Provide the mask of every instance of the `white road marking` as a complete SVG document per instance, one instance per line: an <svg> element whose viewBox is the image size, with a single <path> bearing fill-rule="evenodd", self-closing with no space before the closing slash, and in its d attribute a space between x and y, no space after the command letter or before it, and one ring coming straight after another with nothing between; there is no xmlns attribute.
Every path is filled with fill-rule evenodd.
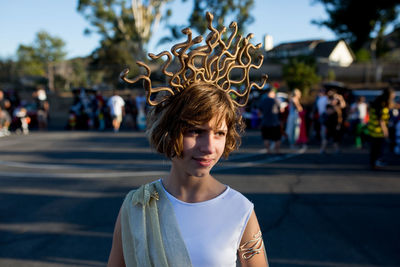
<svg viewBox="0 0 400 267"><path fill-rule="evenodd" d="M30 195L47 196L61 197L76 198L88 198L92 199L97 198L109 198L122 197L126 195L126 193L106 192L83 191L75 190L77 191L67 190L63 190L55 188L45 189L47 188L25 187L9 187L5 186L0 188L0 193L7 194L17 194L15 195L22 194Z"/></svg>
<svg viewBox="0 0 400 267"><path fill-rule="evenodd" d="M59 164L52 164L30 163L21 162L1 161L0 159L0 165L11 167L36 169L45 170L58 170L58 172L57 173L45 172L0 172L0 177L36 178L104 178L127 177L158 176L169 174L168 171L134 171L126 172L122 171L106 172L79 172L77 173L61 172L59 170L77 169L86 169L109 170L114 168L108 164L107 167L97 166L88 166L72 164L61 165ZM304 153L307 149L301 149L293 153L274 156L259 160L239 162L229 162L231 161L222 162L214 168L214 171L222 171L240 168L249 168L260 165L279 161L295 157ZM255 153L232 156L229 160L243 160L259 155L264 154L264 150L262 149ZM149 164L150 166L157 167L161 166L165 167L165 163L161 164ZM117 164L121 169L121 164Z"/></svg>
<svg viewBox="0 0 400 267"><path fill-rule="evenodd" d="M234 165L230 166L219 166L215 167L214 171L221 171L234 169L241 168L253 167L264 164L269 163L275 162L295 157L296 156L303 154L306 150L307 149L300 149L295 153L280 155L279 155L265 159L252 161L246 162L242 162L234 163Z"/></svg>
<svg viewBox="0 0 400 267"><path fill-rule="evenodd" d="M75 165L64 165L52 164L32 163L19 162L3 161L0 160L0 165L11 167L26 168L49 169L47 170L71 169L72 168L84 168L83 166Z"/></svg>
<svg viewBox="0 0 400 267"><path fill-rule="evenodd" d="M59 173L61 172L55 173L39 173L17 172L0 172L0 177L15 178L87 178L91 179L104 178L110 178L131 177L154 176L161 176L169 173L166 171L145 171L141 172L121 172L103 173L105 172L99 173Z"/></svg>

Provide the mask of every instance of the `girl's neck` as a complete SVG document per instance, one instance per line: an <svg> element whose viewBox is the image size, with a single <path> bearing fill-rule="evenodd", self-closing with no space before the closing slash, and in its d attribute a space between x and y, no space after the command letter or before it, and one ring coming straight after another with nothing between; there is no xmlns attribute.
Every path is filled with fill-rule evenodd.
<svg viewBox="0 0 400 267"><path fill-rule="evenodd" d="M176 173L172 167L168 176L162 179L163 184L165 189L172 195L178 199L182 201L190 203L201 202L214 198L223 192L226 188L226 186L222 184L209 174L209 175L202 177L196 177L183 174L177 172Z"/></svg>

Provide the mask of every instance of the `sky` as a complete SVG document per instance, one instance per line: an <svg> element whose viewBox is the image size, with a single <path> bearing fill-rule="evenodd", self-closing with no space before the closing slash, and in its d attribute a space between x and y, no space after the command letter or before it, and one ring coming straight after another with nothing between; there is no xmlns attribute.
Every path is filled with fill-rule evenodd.
<svg viewBox="0 0 400 267"><path fill-rule="evenodd" d="M90 26L80 13L76 11L78 0L0 0L0 58L13 58L20 44L28 45L32 44L38 31L45 30L51 35L63 39L66 44L67 58L89 55L99 44L100 36L95 33L89 36L84 35L84 29ZM314 19L318 20L328 18L321 4L312 4L313 0L255 0L255 5L251 12L255 20L252 24L247 25L246 32L254 33L253 43L263 43L264 35L268 34L272 36L274 45L284 42L317 39L332 40L336 38L333 32L326 28L315 25L310 22ZM180 0L175 0L171 6L174 15L171 21L179 25L188 26L187 18L191 9L189 4L182 4ZM148 47L149 52L157 53L163 50L169 50L170 45L156 46L159 39L169 33L161 24L154 33ZM188 10L187 15L182 16L182 10Z"/></svg>

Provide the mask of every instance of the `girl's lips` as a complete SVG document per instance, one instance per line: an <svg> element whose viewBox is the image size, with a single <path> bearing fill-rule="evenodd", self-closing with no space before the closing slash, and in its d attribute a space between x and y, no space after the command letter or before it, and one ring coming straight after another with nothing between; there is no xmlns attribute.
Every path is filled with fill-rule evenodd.
<svg viewBox="0 0 400 267"><path fill-rule="evenodd" d="M207 167L211 165L213 160L211 159L195 158L193 158L198 164L204 167Z"/></svg>

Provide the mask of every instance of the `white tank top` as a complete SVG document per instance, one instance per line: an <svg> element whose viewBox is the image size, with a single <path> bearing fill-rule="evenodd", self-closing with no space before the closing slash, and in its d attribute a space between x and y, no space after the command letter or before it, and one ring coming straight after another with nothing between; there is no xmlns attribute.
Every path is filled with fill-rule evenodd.
<svg viewBox="0 0 400 267"><path fill-rule="evenodd" d="M227 186L226 190L217 197L207 201L195 203L187 203L179 200L170 194L164 189L168 198L172 203L180 230L191 260L193 267L236 267L236 262L237 252L243 233L253 209L254 205L245 197L240 193L233 189Z"/></svg>

